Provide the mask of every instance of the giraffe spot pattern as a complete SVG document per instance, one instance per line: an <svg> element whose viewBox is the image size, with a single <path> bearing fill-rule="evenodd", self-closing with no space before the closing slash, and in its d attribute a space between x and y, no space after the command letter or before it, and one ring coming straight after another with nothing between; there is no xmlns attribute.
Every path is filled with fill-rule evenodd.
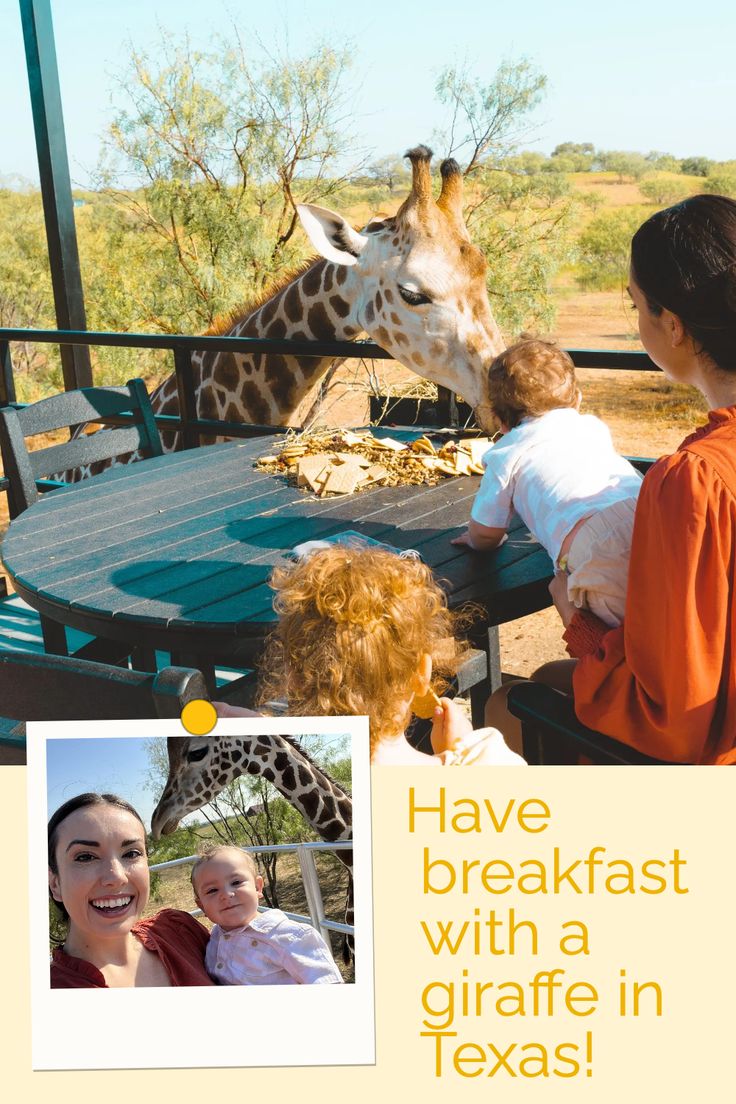
<svg viewBox="0 0 736 1104"><path fill-rule="evenodd" d="M310 330L315 338L324 340L335 337L335 328L328 316L323 302L316 302L309 310L307 317L307 323Z"/></svg>
<svg viewBox="0 0 736 1104"><path fill-rule="evenodd" d="M370 325L372 325L375 319L375 311L373 303L369 301L366 306L365 310L365 314L366 322Z"/></svg>
<svg viewBox="0 0 736 1104"><path fill-rule="evenodd" d="M248 417L253 423L266 425L270 423L271 415L270 406L258 387L253 380L247 380L242 385L240 394L244 409Z"/></svg>
<svg viewBox="0 0 736 1104"><path fill-rule="evenodd" d="M333 285L334 273L335 272L334 265L330 264L325 265L323 280L323 288L325 293L329 293Z"/></svg>
<svg viewBox="0 0 736 1104"><path fill-rule="evenodd" d="M375 298L375 305L377 312L381 313L383 309L383 298L380 291L377 291Z"/></svg>
<svg viewBox="0 0 736 1104"><path fill-rule="evenodd" d="M347 317L350 312L350 306L348 302L340 296L335 295L330 298L329 302L332 309L338 317L343 318Z"/></svg>
<svg viewBox="0 0 736 1104"><path fill-rule="evenodd" d="M267 331L269 324L276 313L279 303L280 297L275 297L268 301L262 307L257 316L260 329L265 329L267 336L271 336Z"/></svg>
<svg viewBox="0 0 736 1104"><path fill-rule="evenodd" d="M270 386L272 398L282 412L293 408L296 404L295 400L296 384L293 374L289 369L286 357L279 355L271 355L266 358L265 380Z"/></svg>
<svg viewBox="0 0 736 1104"><path fill-rule="evenodd" d="M274 339L280 339L286 336L287 329L285 321L281 318L277 318L270 325L265 335L267 338Z"/></svg>
<svg viewBox="0 0 736 1104"><path fill-rule="evenodd" d="M237 362L233 353L224 352L220 354L217 362L212 371L217 373L218 380L226 390L229 395L235 392L240 378L240 374Z"/></svg>
<svg viewBox="0 0 736 1104"><path fill-rule="evenodd" d="M323 260L317 262L310 267L301 279L301 286L305 295L311 297L317 295L321 288L323 273L326 262Z"/></svg>
<svg viewBox="0 0 736 1104"><path fill-rule="evenodd" d="M339 266L336 271L335 275L335 279L336 283L340 286L344 284L347 278L347 269L343 266Z"/></svg>
<svg viewBox="0 0 736 1104"><path fill-rule="evenodd" d="M288 320L292 322L297 322L301 320L303 313L301 297L298 283L293 283L288 288L283 298L283 302L284 312Z"/></svg>

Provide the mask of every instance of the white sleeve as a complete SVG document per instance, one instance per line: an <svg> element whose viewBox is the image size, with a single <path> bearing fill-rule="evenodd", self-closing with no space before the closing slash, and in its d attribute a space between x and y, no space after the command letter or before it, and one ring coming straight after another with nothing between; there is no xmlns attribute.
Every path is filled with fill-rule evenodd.
<svg viewBox="0 0 736 1104"><path fill-rule="evenodd" d="M294 923L289 933L278 932L278 940L282 958L281 965L294 979L298 984L329 984L342 983L343 979L325 942L319 932L311 926Z"/></svg>
<svg viewBox="0 0 736 1104"><path fill-rule="evenodd" d="M485 471L471 510L471 518L478 523L490 528L507 528L513 513L513 495L511 482L508 476L507 464L501 450L490 448L484 457Z"/></svg>

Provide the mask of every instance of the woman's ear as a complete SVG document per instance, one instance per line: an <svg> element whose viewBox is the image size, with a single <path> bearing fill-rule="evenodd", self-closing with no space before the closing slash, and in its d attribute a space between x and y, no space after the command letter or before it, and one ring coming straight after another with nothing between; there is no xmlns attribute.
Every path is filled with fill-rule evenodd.
<svg viewBox="0 0 736 1104"><path fill-rule="evenodd" d="M62 898L61 894L59 876L49 868L48 875L50 893L56 902L62 903Z"/></svg>
<svg viewBox="0 0 736 1104"><path fill-rule="evenodd" d="M674 348L681 345L688 335L687 331L680 317L672 312L664 311L665 317L664 321L669 333L671 346Z"/></svg>

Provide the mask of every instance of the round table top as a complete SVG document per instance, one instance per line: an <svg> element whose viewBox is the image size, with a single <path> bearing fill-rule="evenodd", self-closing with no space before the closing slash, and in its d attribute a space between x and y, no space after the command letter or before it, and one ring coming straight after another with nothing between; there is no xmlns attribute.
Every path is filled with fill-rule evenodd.
<svg viewBox="0 0 736 1104"><path fill-rule="evenodd" d="M453 477L433 486L378 487L355 494L321 499L287 484L284 478L256 470L256 459L273 451L275 438L264 437L170 454L109 470L96 478L47 494L12 522L3 544L3 559L20 595L44 615L71 627L139 646L244 661L274 622L269 578L273 567L297 544L351 529L401 549L415 548L443 582L452 608L472 600L485 606L489 625L510 620L550 604L547 586L553 570L549 558L517 518L506 542L493 553L474 553L449 543L468 519L479 477Z"/></svg>

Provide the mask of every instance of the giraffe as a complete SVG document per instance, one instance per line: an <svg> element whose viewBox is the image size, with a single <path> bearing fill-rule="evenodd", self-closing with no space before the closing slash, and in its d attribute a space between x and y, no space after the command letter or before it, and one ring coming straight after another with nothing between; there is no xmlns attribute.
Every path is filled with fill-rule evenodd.
<svg viewBox="0 0 736 1104"><path fill-rule="evenodd" d="M352 839L352 801L348 794L316 764L294 738L282 735L232 736L228 737L167 737L169 769L166 785L152 816L151 833L155 840L175 831L182 817L208 804L232 781L244 774L257 774L267 779L303 816L321 838L329 842ZM353 925L352 851L339 850L335 854L349 872L345 919L348 925ZM346 963L352 959L353 937L346 936L343 945L343 956Z"/></svg>
<svg viewBox="0 0 736 1104"><path fill-rule="evenodd" d="M207 332L225 336L327 340L350 340L365 332L404 365L432 381L460 393L481 418L490 413L484 369L505 346L490 309L485 279L487 263L480 250L471 243L462 215L462 173L452 158L441 164L442 188L435 202L430 170L431 150L421 145L406 153L412 164L412 190L393 217L372 219L359 233L339 214L313 205L299 205L297 210L303 226L319 256L260 303L237 312ZM192 356L198 418L280 425L292 424L298 407L314 392L334 358L200 351ZM176 378L172 374L151 396L155 412L162 414L179 414ZM165 448L175 448L175 434L165 435Z"/></svg>
<svg viewBox="0 0 736 1104"><path fill-rule="evenodd" d="M212 737L171 737L167 739L169 770L166 784L152 817L151 829L154 840L173 832L183 816L206 805L232 781L244 774L257 774L267 779L300 812L321 838L329 842L352 839L352 801L338 784L319 768L293 737L278 735L241 735ZM349 856L350 852L337 852L338 856Z"/></svg>

